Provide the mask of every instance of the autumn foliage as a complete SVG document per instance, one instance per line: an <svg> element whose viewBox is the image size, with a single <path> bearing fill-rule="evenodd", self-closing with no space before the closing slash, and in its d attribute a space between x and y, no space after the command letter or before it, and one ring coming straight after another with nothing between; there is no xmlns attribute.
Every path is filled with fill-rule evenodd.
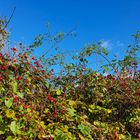
<svg viewBox="0 0 140 140"><path fill-rule="evenodd" d="M37 58L30 53L30 48L11 47L10 52L4 52L1 48L0 57L0 140L39 140L37 139L46 140L121 140L140 139L140 71L133 71L133 67L139 64L127 66L132 57L118 66L122 66L121 69L115 70L115 74L109 74L105 76L103 73L98 73L92 70L88 70L83 63L86 59L86 55L90 56L93 50L96 50L96 53L104 55L106 54L106 50L97 50L97 46L90 47L87 47L81 54L78 65L70 64L65 65L65 69L63 71L63 75L55 75L55 69L50 69L46 70L41 60ZM116 65L110 65L113 66L113 71ZM3 24L1 24L1 30Z"/></svg>

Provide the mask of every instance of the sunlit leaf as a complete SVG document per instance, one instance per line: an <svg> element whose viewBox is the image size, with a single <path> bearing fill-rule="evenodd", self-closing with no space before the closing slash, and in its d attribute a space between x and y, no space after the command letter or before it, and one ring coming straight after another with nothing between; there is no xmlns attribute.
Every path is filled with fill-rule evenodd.
<svg viewBox="0 0 140 140"><path fill-rule="evenodd" d="M12 136L9 136L5 139L8 140L13 140Z"/></svg>
<svg viewBox="0 0 140 140"><path fill-rule="evenodd" d="M13 98L10 98L5 100L5 105L8 107L6 108L10 108L12 106L13 102Z"/></svg>
<svg viewBox="0 0 140 140"><path fill-rule="evenodd" d="M16 121L12 121L10 127L11 131L15 134L17 133L18 129L18 127Z"/></svg>
<svg viewBox="0 0 140 140"><path fill-rule="evenodd" d="M61 94L61 90L59 89L57 89L56 92L57 95L60 95Z"/></svg>
<svg viewBox="0 0 140 140"><path fill-rule="evenodd" d="M15 93L17 92L18 84L16 81L13 81L12 86L14 94Z"/></svg>
<svg viewBox="0 0 140 140"><path fill-rule="evenodd" d="M81 124L77 126L79 127L78 128L81 132L82 133L86 135L90 135L90 133L91 129L89 127L82 124Z"/></svg>

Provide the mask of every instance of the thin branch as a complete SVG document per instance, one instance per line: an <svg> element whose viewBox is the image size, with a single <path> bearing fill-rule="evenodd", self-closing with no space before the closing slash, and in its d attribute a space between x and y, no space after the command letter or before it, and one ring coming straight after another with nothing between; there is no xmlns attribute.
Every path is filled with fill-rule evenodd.
<svg viewBox="0 0 140 140"><path fill-rule="evenodd" d="M11 15L6 24L2 30L5 30L10 22L15 12L16 8L15 6L14 8Z"/></svg>
<svg viewBox="0 0 140 140"><path fill-rule="evenodd" d="M98 54L106 60L110 65L113 69L114 71L117 75L120 81L121 81L121 79L118 73L115 68L107 57L102 54L98 52L92 52Z"/></svg>
<svg viewBox="0 0 140 140"><path fill-rule="evenodd" d="M60 41L53 43L55 44L52 44L51 48L43 54L40 58L42 58L51 51L54 47L68 36L74 31L75 31L76 27L75 27L67 33L66 34L63 38L64 39L58 40Z"/></svg>

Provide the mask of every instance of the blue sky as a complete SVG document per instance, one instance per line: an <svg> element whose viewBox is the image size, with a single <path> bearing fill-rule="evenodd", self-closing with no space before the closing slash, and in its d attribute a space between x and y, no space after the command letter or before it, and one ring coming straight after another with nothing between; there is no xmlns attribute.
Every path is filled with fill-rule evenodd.
<svg viewBox="0 0 140 140"><path fill-rule="evenodd" d="M66 51L68 50L81 49L85 44L94 42L95 41L104 40L106 41L104 45L109 48L111 53L117 53L121 55L124 49L128 44L132 42L132 38L131 35L140 29L140 0L0 0L0 15L10 16L12 10L15 5L16 7L16 11L12 20L9 26L9 29L11 33L13 42L17 42L22 41L28 44L32 42L34 37L38 34L42 33L46 30L45 25L47 22L51 23L52 32L63 31L70 31L73 27L77 26L76 33L77 31L77 38L68 38L64 40L61 44L61 48Z"/></svg>

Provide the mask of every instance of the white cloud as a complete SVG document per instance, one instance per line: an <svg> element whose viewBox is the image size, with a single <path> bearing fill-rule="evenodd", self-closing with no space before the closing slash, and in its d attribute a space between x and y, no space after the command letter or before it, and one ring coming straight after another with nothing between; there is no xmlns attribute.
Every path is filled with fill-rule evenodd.
<svg viewBox="0 0 140 140"><path fill-rule="evenodd" d="M124 45L125 44L120 41L117 41L115 45L118 47L123 47Z"/></svg>
<svg viewBox="0 0 140 140"><path fill-rule="evenodd" d="M101 47L109 49L112 49L113 43L109 40L105 40L107 41L103 40L101 44Z"/></svg>
<svg viewBox="0 0 140 140"><path fill-rule="evenodd" d="M110 50L114 48L115 47L123 47L125 44L120 41L113 42L109 40L103 40L101 44L101 47L106 48Z"/></svg>

